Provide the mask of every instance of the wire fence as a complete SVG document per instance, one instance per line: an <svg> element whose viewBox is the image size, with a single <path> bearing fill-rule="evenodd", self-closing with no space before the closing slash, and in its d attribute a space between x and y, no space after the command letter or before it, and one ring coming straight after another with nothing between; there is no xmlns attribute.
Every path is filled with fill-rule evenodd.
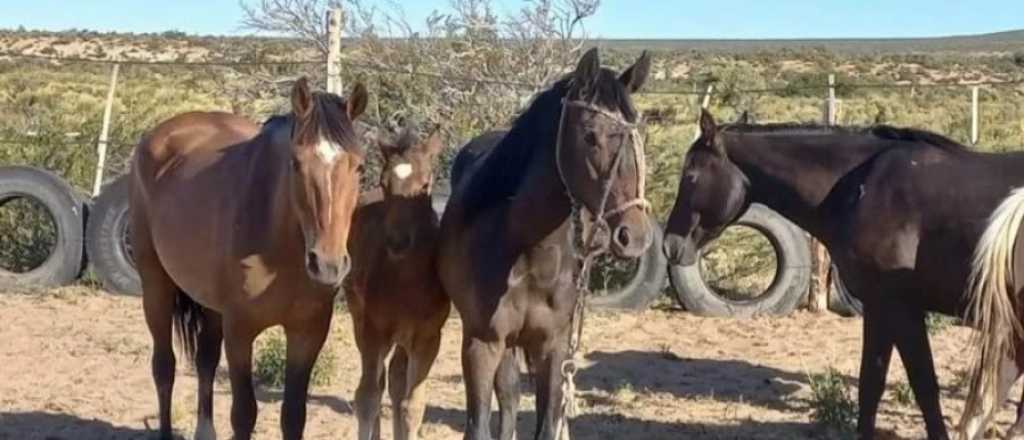
<svg viewBox="0 0 1024 440"><path fill-rule="evenodd" d="M322 65L326 62L322 60L243 61L227 60L197 61L153 60L113 60L78 57L59 57L30 54L0 54L0 58L34 60L55 63L78 63L108 65L143 66L213 67L296 66ZM766 88L732 89L727 93L750 94L767 94L817 90L824 91L830 88L861 89L914 89L937 88L957 88L977 86L987 86L991 87L1024 85L1024 78L1009 80L988 80L945 82L917 82L903 81L895 83L869 83L841 82L830 85L825 82L819 84L793 85ZM540 89L548 85L522 82L461 76L375 64L357 62L349 60L341 60L339 65L353 69L369 70L378 73L390 73L438 79L448 81L473 83L481 85L498 85L535 89ZM720 90L711 92L680 89L668 89L664 90L641 90L638 95L681 95L702 96L709 93L713 96L724 93Z"/></svg>
<svg viewBox="0 0 1024 440"><path fill-rule="evenodd" d="M890 83L858 82L843 78L829 84L820 73L821 80L779 84L768 87L745 87L721 82L673 81L673 86L642 91L638 101L655 122L650 144L687 144L700 108L709 105L725 115L751 110L757 119L823 121L830 90L841 97L832 104L836 109L835 122L843 125L883 123L917 126L950 135L963 142L998 139L995 150L1007 150L1024 144L1024 121L1021 110L1024 88L1003 97L999 89L1024 86L1024 79L930 82L901 81ZM108 147L122 153L131 149L140 131L175 113L189 110L180 103L195 104L197 83L216 83L223 90L218 97L201 100L201 108L229 108L236 113L266 116L279 110L290 81L311 69L321 70L325 60L208 60L204 61L107 59L7 53L0 53L0 61L47 66L73 78L75 66L90 65L96 80L84 85L53 84L61 80L36 86L60 88L86 102L64 113L90 113L88 125L83 115L54 115L45 108L49 102L6 102L0 94L0 113L19 115L26 122L16 131L0 124L0 145L39 144L80 148L80 154L92 153L101 136L97 121L106 89L104 69L119 64L122 68L118 95L121 100L116 112ZM349 78L360 78L379 85L394 75L424 78L445 84L458 83L484 87L506 87L524 100L547 85L519 81L451 75L434 70L342 59L338 64L347 69ZM928 109L930 98L920 96L935 89L964 89L963 100L950 108ZM54 117L71 119L64 126L85 125L85 129L75 129L77 136L68 137L41 127ZM228 78L256 73L264 94L259 97L245 86L228 87ZM876 94L852 94L860 90L903 94L884 103ZM198 79L181 80L177 68L191 73L207 72ZM150 82L180 80L179 86L154 88ZM491 103L468 100L463 105L486 109ZM107 165L116 170L123 168L125 156ZM971 101L969 90L980 89L980 103ZM971 121L982 121L981 126L971 126ZM377 108L377 121L385 118Z"/></svg>

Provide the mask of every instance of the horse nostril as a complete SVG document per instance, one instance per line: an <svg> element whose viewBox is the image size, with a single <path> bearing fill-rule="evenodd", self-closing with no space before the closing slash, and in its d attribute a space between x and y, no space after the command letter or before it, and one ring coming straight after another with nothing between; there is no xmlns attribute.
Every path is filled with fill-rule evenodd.
<svg viewBox="0 0 1024 440"><path fill-rule="evenodd" d="M389 236L388 241L388 246L392 251L397 252L401 252L406 250L411 247L412 239L411 235L407 234L402 234L400 235L395 235Z"/></svg>
<svg viewBox="0 0 1024 440"><path fill-rule="evenodd" d="M345 253L340 259L338 266L338 273L343 276L347 274L351 268L351 259L349 255Z"/></svg>
<svg viewBox="0 0 1024 440"><path fill-rule="evenodd" d="M316 275L320 273L320 269L319 258L315 252L311 251L307 253L306 259L307 269L312 275Z"/></svg>
<svg viewBox="0 0 1024 440"><path fill-rule="evenodd" d="M617 227L613 235L615 242L619 247L624 248L628 247L631 241L631 233L628 227L624 225L620 225L622 226Z"/></svg>

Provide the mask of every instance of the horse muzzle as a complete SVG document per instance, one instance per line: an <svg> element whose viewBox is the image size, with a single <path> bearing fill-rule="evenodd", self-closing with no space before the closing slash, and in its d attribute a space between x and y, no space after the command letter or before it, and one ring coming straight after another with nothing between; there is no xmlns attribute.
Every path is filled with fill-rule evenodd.
<svg viewBox="0 0 1024 440"><path fill-rule="evenodd" d="M344 254L337 258L326 258L319 252L314 250L307 253L306 258L306 267L307 273L312 280L325 286L336 287L341 285L342 281L349 272L351 268L351 260L348 254Z"/></svg>

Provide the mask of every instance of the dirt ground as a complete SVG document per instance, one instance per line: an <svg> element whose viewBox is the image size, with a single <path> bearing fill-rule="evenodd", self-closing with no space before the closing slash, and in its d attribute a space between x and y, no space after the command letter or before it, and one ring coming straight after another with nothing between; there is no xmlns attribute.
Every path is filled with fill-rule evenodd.
<svg viewBox="0 0 1024 440"><path fill-rule="evenodd" d="M812 422L808 376L834 366L848 379L854 397L861 336L861 320L800 312L787 317L746 320L707 319L672 310L654 310L641 313L589 313L584 340L586 360L577 379L582 413L572 422L575 439L635 438L640 439L796 439L829 437ZM0 294L0 439L149 439L150 428L156 428L156 400L149 369L149 340L138 299L114 296L81 288L68 288L42 294ZM328 344L337 356L332 384L312 390L306 433L308 439L354 439L356 427L351 403L360 369L347 314L339 312ZM444 345L428 381L429 404L422 436L428 439L462 438L464 400L459 361L460 322L456 317L445 326ZM957 389L967 365L968 328L950 327L933 334L932 345L939 365L947 425L955 425L963 404L963 389ZM890 385L878 417L882 438L923 439L922 420L914 404L899 403L892 384L907 382L897 356L890 371ZM195 421L195 377L180 359L174 398L174 421L178 430L190 439ZM281 390L263 388L258 393L260 403L256 438L277 439ZM216 425L220 438L230 438L228 381L223 363L215 399ZM535 422L532 391L524 392L518 437L531 439ZM1013 405L1006 405L999 416L999 430L1005 430L1013 415ZM390 411L384 409L384 438L390 438Z"/></svg>

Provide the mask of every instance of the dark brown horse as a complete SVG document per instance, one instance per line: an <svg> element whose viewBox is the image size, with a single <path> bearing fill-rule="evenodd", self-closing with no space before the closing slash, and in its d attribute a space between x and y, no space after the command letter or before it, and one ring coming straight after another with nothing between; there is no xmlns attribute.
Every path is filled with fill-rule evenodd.
<svg viewBox="0 0 1024 440"><path fill-rule="evenodd" d="M270 119L263 127L228 113L187 113L169 119L148 132L135 151L130 202L134 256L142 282L145 317L153 339L152 371L158 394L161 438L171 438L171 400L176 361L172 348L172 321L176 325L186 356L195 362L199 380L197 439L215 438L212 410L213 380L224 340L233 396L231 420L236 439L250 439L256 419L256 403L252 381L252 341L263 329L282 324L287 337L287 365L281 424L284 439L299 439L303 433L309 375L328 332L334 297L350 266L346 241L357 200L362 153L351 124L364 111L368 96L363 86L357 84L347 102L335 95L310 93L305 79L298 80L292 92L292 114Z"/></svg>
<svg viewBox="0 0 1024 440"><path fill-rule="evenodd" d="M647 77L650 61L646 53L620 76L600 66L596 48L584 54L574 72L539 94L506 133L491 132L472 142L455 159L452 195L441 222L441 244L438 264L443 285L461 315L463 326L462 361L468 409L466 439L491 439L490 420L492 392L497 392L501 412L500 427L502 440L513 438L518 404L518 368L513 348L522 347L536 375L537 417L536 439L552 439L562 420L562 367L567 358L572 315L578 295L573 279L577 255L571 241L570 215L573 209L584 209L595 218L603 240L619 256L636 257L648 246L650 233L642 201L642 154L634 127L639 118L629 95L639 89Z"/></svg>
<svg viewBox="0 0 1024 440"><path fill-rule="evenodd" d="M676 202L667 226L665 253L674 264L694 264L702 247L743 214L751 202L766 204L825 243L849 288L864 304L864 338L860 372L858 432L862 439L874 438L877 408L883 392L893 347L898 348L917 402L923 413L928 439L948 439L939 401L939 392L925 324L927 310L962 317L968 303L967 290L973 252L987 225L986 219L1014 187L1024 184L1024 154L977 154L942 136L924 131L884 126L857 129L785 124L763 125L734 124L718 127L707 112L701 117L701 135L687 153Z"/></svg>
<svg viewBox="0 0 1024 440"><path fill-rule="evenodd" d="M440 131L435 129L423 142L412 129L406 129L399 137L379 144L384 157L384 166L380 180L380 188L365 196L355 214L349 247L353 260L353 270L344 283L356 341L362 359L362 376L356 393L355 404L360 440L380 439L380 409L384 383L386 376L393 408L394 438L401 440L417 438L425 407L425 391L423 384L439 350L442 328L451 308L449 299L442 290L435 265L439 224L431 199L434 161L442 146ZM386 356L395 347L388 372L385 366Z"/></svg>

